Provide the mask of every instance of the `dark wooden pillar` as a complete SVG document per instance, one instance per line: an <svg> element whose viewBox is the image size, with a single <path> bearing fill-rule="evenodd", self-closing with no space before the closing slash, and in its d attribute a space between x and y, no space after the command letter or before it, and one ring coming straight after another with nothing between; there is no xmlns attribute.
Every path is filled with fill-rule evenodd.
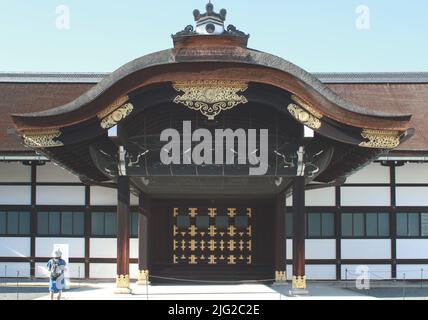
<svg viewBox="0 0 428 320"><path fill-rule="evenodd" d="M129 253L130 243L129 239L130 235L130 188L129 177L123 176L118 176L117 181L117 194L118 198L117 209L117 276L116 283L117 289L124 289L116 291L119 293L126 293L129 289Z"/></svg>
<svg viewBox="0 0 428 320"><path fill-rule="evenodd" d="M286 251L285 218L285 195L286 194L282 193L276 196L275 221L275 284L285 283L286 279Z"/></svg>
<svg viewBox="0 0 428 320"><path fill-rule="evenodd" d="M141 285L145 285L150 284L149 279L149 228L151 208L150 203L150 198L142 193L140 193L139 198L139 226L138 230L139 246L139 272L137 284Z"/></svg>
<svg viewBox="0 0 428 320"><path fill-rule="evenodd" d="M305 198L305 176L299 176L294 178L293 191L293 261L293 272L292 285L293 289L306 289L305 264L305 247L306 225Z"/></svg>

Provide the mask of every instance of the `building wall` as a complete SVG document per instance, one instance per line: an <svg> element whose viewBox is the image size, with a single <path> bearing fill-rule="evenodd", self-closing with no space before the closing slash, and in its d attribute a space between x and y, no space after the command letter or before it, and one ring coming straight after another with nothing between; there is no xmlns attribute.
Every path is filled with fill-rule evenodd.
<svg viewBox="0 0 428 320"><path fill-rule="evenodd" d="M349 178L343 187L306 191L306 203L308 215L326 214L334 218L334 229L332 234L313 236L308 235L306 242L307 275L308 279L351 279L357 276L356 270L362 265L368 266L373 279L405 278L410 279L428 279L428 232L415 236L399 236L396 231L397 213L428 213L428 163L422 163L393 167L383 166L379 163L374 163ZM45 265L51 254L54 244L69 244L70 273L73 278L114 278L116 273L116 238L106 231L109 227L105 217L105 234L95 234L91 227L92 212L116 212L116 191L106 188L85 186L76 178L61 168L49 163L43 166L27 165L17 162L0 162L0 212L23 212L22 218L25 222L27 211L31 218L28 233L25 228L16 233L0 233L0 277L26 277L31 276L42 277L46 276ZM344 236L342 228L342 219L345 214L360 214L368 215L380 213L389 215L389 235ZM40 234L37 224L37 216L42 212L59 212L66 212L70 218L73 212L84 216L84 233L71 235L59 234ZM137 274L138 242L134 235L131 239L130 249L131 257L131 277L135 278ZM287 272L291 274L292 252L292 241L290 236L287 240ZM292 202L290 197L287 201L287 213L292 211ZM138 199L132 197L133 210L137 209ZM419 223L428 228L428 216L425 222L421 217ZM64 229L69 227L64 219Z"/></svg>

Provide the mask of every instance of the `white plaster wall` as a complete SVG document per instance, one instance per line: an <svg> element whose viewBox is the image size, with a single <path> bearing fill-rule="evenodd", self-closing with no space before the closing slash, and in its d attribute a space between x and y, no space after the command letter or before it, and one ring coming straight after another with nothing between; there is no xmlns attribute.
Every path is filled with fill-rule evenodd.
<svg viewBox="0 0 428 320"><path fill-rule="evenodd" d="M341 276L342 280L346 280L344 279L352 280L363 274L357 272L357 267L364 266L368 267L369 274L370 280L384 280L391 279L391 265L372 265L368 264L368 265L364 264L360 265L346 265L341 265ZM346 276L346 268L348 270L347 279Z"/></svg>
<svg viewBox="0 0 428 320"><path fill-rule="evenodd" d="M286 266L287 280L291 280L292 278L292 272L293 268L291 264L287 264Z"/></svg>
<svg viewBox="0 0 428 320"><path fill-rule="evenodd" d="M397 279L411 279L415 280L424 279L428 279L428 265L422 265L398 264L397 267Z"/></svg>
<svg viewBox="0 0 428 320"><path fill-rule="evenodd" d="M138 264L130 264L130 268L129 266L130 272L130 279L137 279L138 277L139 270L138 269Z"/></svg>
<svg viewBox="0 0 428 320"><path fill-rule="evenodd" d="M366 184L373 183L390 183L389 171L389 167L383 166L379 163L372 163L352 175L347 179L346 183L362 183Z"/></svg>
<svg viewBox="0 0 428 320"><path fill-rule="evenodd" d="M396 242L397 254L397 259L428 259L428 239L397 239Z"/></svg>
<svg viewBox="0 0 428 320"><path fill-rule="evenodd" d="M341 205L344 206L390 206L390 187L341 187Z"/></svg>
<svg viewBox="0 0 428 320"><path fill-rule="evenodd" d="M117 239L115 238L91 238L90 241L90 257L95 258L117 258Z"/></svg>
<svg viewBox="0 0 428 320"><path fill-rule="evenodd" d="M37 167L37 182L82 182L78 178L66 170L58 166L51 162L48 162L46 165Z"/></svg>
<svg viewBox="0 0 428 320"><path fill-rule="evenodd" d="M428 187L396 187L396 206L428 206Z"/></svg>
<svg viewBox="0 0 428 320"><path fill-rule="evenodd" d="M19 278L30 277L30 263L24 262L8 262L4 263L0 263L0 277L10 277L14 278L19 277ZM19 275L18 276L18 271L19 271Z"/></svg>
<svg viewBox="0 0 428 320"><path fill-rule="evenodd" d="M287 239L286 242L286 259L290 260L291 258L292 260L292 254L293 246L292 244L293 240L291 239Z"/></svg>
<svg viewBox="0 0 428 320"><path fill-rule="evenodd" d="M130 239L130 257L131 259L138 258L139 244L139 243L138 239Z"/></svg>
<svg viewBox="0 0 428 320"><path fill-rule="evenodd" d="M30 186L0 186L0 205L31 205L31 190Z"/></svg>
<svg viewBox="0 0 428 320"><path fill-rule="evenodd" d="M0 162L0 182L31 182L31 167L23 165L21 162Z"/></svg>
<svg viewBox="0 0 428 320"><path fill-rule="evenodd" d="M305 267L305 272L307 279L312 280L335 280L336 278L336 266L334 265L308 265L308 263Z"/></svg>
<svg viewBox="0 0 428 320"><path fill-rule="evenodd" d="M116 267L117 267L115 263L91 263L90 265L90 269L89 273L90 278L99 279L115 279L116 277Z"/></svg>
<svg viewBox="0 0 428 320"><path fill-rule="evenodd" d="M305 259L336 259L336 239L305 239Z"/></svg>
<svg viewBox="0 0 428 320"><path fill-rule="evenodd" d="M113 206L117 205L117 190L115 189L100 187L91 187L91 205L104 205L108 206L109 205Z"/></svg>
<svg viewBox="0 0 428 320"><path fill-rule="evenodd" d="M138 197L131 193L130 196L130 204L133 206L137 206L139 205L139 201Z"/></svg>
<svg viewBox="0 0 428 320"><path fill-rule="evenodd" d="M306 191L305 193L305 205L308 206L335 206L335 188L327 188L323 189L314 190Z"/></svg>
<svg viewBox="0 0 428 320"><path fill-rule="evenodd" d="M388 239L342 239L341 242L341 258L344 259L391 259L391 241Z"/></svg>
<svg viewBox="0 0 428 320"><path fill-rule="evenodd" d="M43 238L39 237L41 238L36 238L36 246L35 251L37 257L51 257L53 250L55 244L67 244L69 247L69 258L83 258L85 249L85 238Z"/></svg>
<svg viewBox="0 0 428 320"><path fill-rule="evenodd" d="M36 191L36 200L38 205L85 205L85 191L84 187L80 186L37 186Z"/></svg>
<svg viewBox="0 0 428 320"><path fill-rule="evenodd" d="M428 183L428 163L409 163L400 167L396 167L396 183Z"/></svg>
<svg viewBox="0 0 428 320"><path fill-rule="evenodd" d="M31 241L29 237L19 238L21 237L0 237L0 257L30 257L31 253Z"/></svg>

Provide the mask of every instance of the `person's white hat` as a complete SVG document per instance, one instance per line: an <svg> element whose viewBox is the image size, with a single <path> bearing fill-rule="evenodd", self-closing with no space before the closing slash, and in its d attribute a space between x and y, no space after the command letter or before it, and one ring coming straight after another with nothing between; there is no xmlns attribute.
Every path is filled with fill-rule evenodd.
<svg viewBox="0 0 428 320"><path fill-rule="evenodd" d="M55 251L53 255L54 258L61 258L62 254L63 253L59 250L61 249L59 249Z"/></svg>

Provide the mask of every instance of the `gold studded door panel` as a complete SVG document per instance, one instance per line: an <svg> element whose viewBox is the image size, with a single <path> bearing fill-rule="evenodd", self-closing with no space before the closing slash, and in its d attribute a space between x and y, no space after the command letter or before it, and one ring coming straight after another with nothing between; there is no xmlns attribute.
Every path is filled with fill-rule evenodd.
<svg viewBox="0 0 428 320"><path fill-rule="evenodd" d="M208 266L223 265L251 265L253 261L253 225L252 227L254 208L226 207L213 207L209 208L203 207L176 207L171 209L171 214L173 217L172 244L173 254L172 260L174 265L204 265Z"/></svg>

